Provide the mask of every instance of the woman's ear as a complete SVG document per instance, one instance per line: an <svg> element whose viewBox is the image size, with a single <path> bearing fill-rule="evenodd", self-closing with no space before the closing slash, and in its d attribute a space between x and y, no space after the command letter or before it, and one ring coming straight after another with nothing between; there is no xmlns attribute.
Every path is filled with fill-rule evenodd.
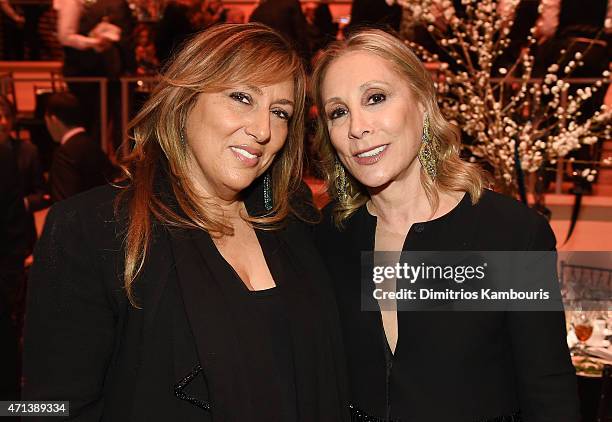
<svg viewBox="0 0 612 422"><path fill-rule="evenodd" d="M427 110L426 109L425 105L420 102L418 102L417 105L417 107L419 111L421 114L422 118L424 118L424 116Z"/></svg>

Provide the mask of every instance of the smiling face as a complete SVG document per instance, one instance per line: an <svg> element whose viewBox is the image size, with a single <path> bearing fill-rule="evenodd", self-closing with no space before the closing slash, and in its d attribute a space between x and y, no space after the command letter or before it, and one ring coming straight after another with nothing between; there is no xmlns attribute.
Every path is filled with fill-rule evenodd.
<svg viewBox="0 0 612 422"><path fill-rule="evenodd" d="M340 160L351 174L368 189L383 188L392 182L411 177L419 177L421 167L417 158L423 126L424 109L416 100L406 80L396 72L388 61L372 53L366 52L351 52L343 55L333 61L329 66L322 81L321 94L327 126L331 141L338 154Z"/></svg>
<svg viewBox="0 0 612 422"><path fill-rule="evenodd" d="M204 195L216 197L225 200L234 200L241 190L246 188L258 177L266 171L286 141L289 129L289 122L293 113L294 83L290 80L267 86L243 86L227 89L217 93L203 93L198 96L195 104L188 113L185 128L185 137L189 147L191 180Z"/></svg>

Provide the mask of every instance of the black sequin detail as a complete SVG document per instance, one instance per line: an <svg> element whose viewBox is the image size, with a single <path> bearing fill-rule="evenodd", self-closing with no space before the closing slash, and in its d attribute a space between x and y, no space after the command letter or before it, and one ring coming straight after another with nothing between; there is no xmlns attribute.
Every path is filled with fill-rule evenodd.
<svg viewBox="0 0 612 422"><path fill-rule="evenodd" d="M191 404L206 410L210 411L211 407L209 403L196 398L192 397L188 395L183 391L188 384L203 370L200 364L197 364L192 371L188 374L182 379L174 386L174 393L177 398L187 401Z"/></svg>
<svg viewBox="0 0 612 422"><path fill-rule="evenodd" d="M349 405L350 412L351 416L351 422L400 422L399 420L395 420L380 418L368 415L368 414L352 405Z"/></svg>

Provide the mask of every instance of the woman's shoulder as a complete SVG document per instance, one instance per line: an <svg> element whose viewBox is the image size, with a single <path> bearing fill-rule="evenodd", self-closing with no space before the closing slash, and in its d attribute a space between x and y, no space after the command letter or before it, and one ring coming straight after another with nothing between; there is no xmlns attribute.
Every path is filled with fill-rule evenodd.
<svg viewBox="0 0 612 422"><path fill-rule="evenodd" d="M99 215L106 214L114 211L114 203L118 196L125 188L111 184L106 184L75 195L69 198L56 203L53 205L52 209L60 209L64 212L70 211L93 215Z"/></svg>
<svg viewBox="0 0 612 422"><path fill-rule="evenodd" d="M543 216L536 211L520 201L512 197L488 189L484 189L480 198L476 205L479 210L494 217L497 221L517 222L538 221L545 220Z"/></svg>
<svg viewBox="0 0 612 422"><path fill-rule="evenodd" d="M69 285L79 278L78 282L91 287L108 283L109 288L116 290L118 286L116 273L122 254L123 229L114 213L114 201L121 189L111 186L103 186L74 196L53 205L46 218L43 232L37 243L34 254L33 279L38 286L45 286L50 282Z"/></svg>
<svg viewBox="0 0 612 422"><path fill-rule="evenodd" d="M485 189L480 198L473 208L477 213L479 224L485 231L488 227L494 233L507 232L509 238L524 245L527 249L546 250L553 249L556 244L555 236L546 218L535 210L523 203L509 196Z"/></svg>
<svg viewBox="0 0 612 422"><path fill-rule="evenodd" d="M83 232L93 241L102 241L108 239L114 239L122 230L125 212L122 206L116 207L116 201L123 188L109 184L86 191L54 204L49 211L45 225L45 229L55 227L63 227L67 228L59 235L70 236L70 233Z"/></svg>

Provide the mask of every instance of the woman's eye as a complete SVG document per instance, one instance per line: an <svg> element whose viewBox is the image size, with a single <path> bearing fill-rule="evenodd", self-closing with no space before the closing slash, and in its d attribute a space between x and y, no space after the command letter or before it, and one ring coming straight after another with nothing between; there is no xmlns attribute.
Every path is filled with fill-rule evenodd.
<svg viewBox="0 0 612 422"><path fill-rule="evenodd" d="M242 103L247 104L251 104L252 102L251 98L248 94L241 92L232 92L230 95L231 98Z"/></svg>
<svg viewBox="0 0 612 422"><path fill-rule="evenodd" d="M368 101L367 104L376 104L382 102L386 99L386 96L384 94L378 93L376 94L374 94L368 97Z"/></svg>
<svg viewBox="0 0 612 422"><path fill-rule="evenodd" d="M343 108L340 107L335 109L328 113L328 118L331 120L333 120L341 117L347 114L347 110Z"/></svg>
<svg viewBox="0 0 612 422"><path fill-rule="evenodd" d="M290 120L291 116L287 111L280 109L276 109L272 110L273 115L274 114L278 117L284 120Z"/></svg>

